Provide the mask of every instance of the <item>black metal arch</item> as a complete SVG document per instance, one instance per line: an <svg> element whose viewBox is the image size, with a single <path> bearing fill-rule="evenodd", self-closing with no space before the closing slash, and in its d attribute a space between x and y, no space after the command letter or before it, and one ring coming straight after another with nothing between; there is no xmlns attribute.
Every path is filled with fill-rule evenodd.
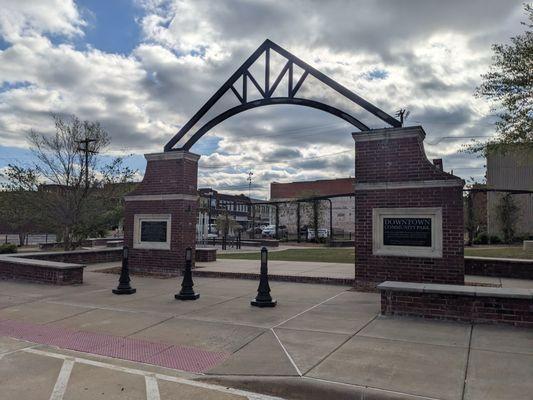
<svg viewBox="0 0 533 400"><path fill-rule="evenodd" d="M305 106L321 110L332 114L363 130L368 130L368 127L356 119L340 110L334 107L312 100L297 98L267 98L253 101L234 107L220 114L206 123L181 147L181 150L188 150L206 133L212 128L230 117L253 108L270 105L285 104L289 104Z"/></svg>
<svg viewBox="0 0 533 400"><path fill-rule="evenodd" d="M174 147L193 127L225 93L231 90L237 98L241 104L220 114L202 126L179 150L188 150L210 129L230 117L244 111L261 106L280 104L294 104L318 109L332 114L348 122L362 131L368 131L370 128L352 116L332 106L313 100L294 97L309 74L333 89L340 94L349 99L393 127L401 127L401 122L325 75L278 45L267 39L217 91L197 112L164 147L164 151L172 151ZM288 60L272 84L270 82L270 53L271 49ZM265 70L264 85L260 85L249 70L252 64L265 52ZM288 74L287 97L271 97L286 73ZM247 102L247 88L248 80L254 85L263 98L258 100ZM293 65L300 67L304 72L296 83L293 82ZM234 86L237 80L242 77L242 92Z"/></svg>

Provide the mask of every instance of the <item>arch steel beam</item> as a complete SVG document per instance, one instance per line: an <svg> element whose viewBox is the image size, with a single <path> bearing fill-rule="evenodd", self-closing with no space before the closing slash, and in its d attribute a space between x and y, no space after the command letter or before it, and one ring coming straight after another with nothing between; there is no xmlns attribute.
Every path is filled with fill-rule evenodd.
<svg viewBox="0 0 533 400"><path fill-rule="evenodd" d="M164 151L170 151L181 140L216 103L228 91L232 91L241 104L221 114L210 121L191 137L192 143L187 142L180 149L187 150L207 131L205 127L209 125L211 127L216 126L212 122L216 120L218 124L230 116L242 111L262 105L277 104L298 104L326 111L343 119L362 130L369 130L368 127L353 117L329 105L311 100L295 97L308 75L310 75L393 127L401 127L401 122L391 116L295 56L275 43L267 39L235 72L195 114L165 146ZM287 60L277 78L270 80L270 51L274 51ZM264 52L265 56L265 66L264 87L254 78L249 69ZM288 76L287 97L277 97L274 102L264 101L269 100L286 73ZM247 83L248 79L256 87L263 98L257 101L247 102ZM298 81L294 85L293 76L293 65L300 67L304 72ZM242 76L242 94L233 86Z"/></svg>
<svg viewBox="0 0 533 400"><path fill-rule="evenodd" d="M202 126L184 145L181 149L187 151L206 133L215 126L232 116L251 109L263 106L274 105L298 105L318 109L327 112L344 120L363 131L370 131L369 127L353 117L339 109L317 101L299 98L292 98L276 97L256 100L248 103L239 105L224 112L215 117Z"/></svg>

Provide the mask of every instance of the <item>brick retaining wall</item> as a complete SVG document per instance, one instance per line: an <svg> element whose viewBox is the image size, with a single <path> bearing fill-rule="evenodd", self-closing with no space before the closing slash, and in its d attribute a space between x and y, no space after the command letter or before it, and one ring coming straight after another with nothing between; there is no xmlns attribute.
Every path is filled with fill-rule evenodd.
<svg viewBox="0 0 533 400"><path fill-rule="evenodd" d="M212 262L216 261L216 254L217 250L213 248L196 248L195 255L195 260L198 262Z"/></svg>
<svg viewBox="0 0 533 400"><path fill-rule="evenodd" d="M381 312L385 315L392 315L411 316L435 319L443 319L467 322L508 324L525 327L533 327L533 292L529 289L516 289L481 287L474 287L454 285L423 284L403 282L388 282L381 283L378 288L381 292Z"/></svg>
<svg viewBox="0 0 533 400"><path fill-rule="evenodd" d="M83 283L83 273L84 265L72 265L60 263L44 262L40 264L33 263L34 260L24 260L13 257L6 257L0 260L0 279L5 280L20 280L39 283L45 283L57 285L64 285L79 284Z"/></svg>
<svg viewBox="0 0 533 400"><path fill-rule="evenodd" d="M526 279L533 280L533 260L526 260L479 257L465 257L465 275L477 275L494 277L507 278Z"/></svg>
<svg viewBox="0 0 533 400"><path fill-rule="evenodd" d="M13 256L19 258L27 258L40 260L53 261L67 263L73 263L88 264L121 261L122 257L122 248L105 248L107 249L83 250L79 250L63 252L42 252L14 254Z"/></svg>
<svg viewBox="0 0 533 400"><path fill-rule="evenodd" d="M86 264L120 261L122 256L122 249L118 248L94 250L81 250L65 252L38 252L32 253L12 254L0 256L0 279L18 280L59 285L64 285L79 284L83 283L83 270Z"/></svg>

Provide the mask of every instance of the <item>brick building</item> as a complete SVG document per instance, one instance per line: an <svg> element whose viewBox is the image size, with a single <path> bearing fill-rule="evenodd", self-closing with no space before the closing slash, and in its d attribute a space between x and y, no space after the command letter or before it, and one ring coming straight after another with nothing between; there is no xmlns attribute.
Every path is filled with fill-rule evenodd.
<svg viewBox="0 0 533 400"><path fill-rule="evenodd" d="M252 209L254 203L260 202L260 200L251 198L243 194L237 195L232 195L219 192L211 188L202 188L198 190L199 200L197 231L198 240L204 237L209 233L216 233L212 228L216 223L217 219L226 212L241 226L243 230L247 230L251 228L254 220L256 226L265 225L269 225L271 211L270 206L262 204L255 205ZM253 214L255 210L255 218Z"/></svg>

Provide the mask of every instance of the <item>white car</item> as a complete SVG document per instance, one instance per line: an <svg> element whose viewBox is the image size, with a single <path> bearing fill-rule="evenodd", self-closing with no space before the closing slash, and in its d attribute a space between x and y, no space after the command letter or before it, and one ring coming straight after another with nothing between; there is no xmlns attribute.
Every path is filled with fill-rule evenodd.
<svg viewBox="0 0 533 400"><path fill-rule="evenodd" d="M269 225L263 229L261 233L263 237L271 237L275 236L276 232L276 226L274 225Z"/></svg>
<svg viewBox="0 0 533 400"><path fill-rule="evenodd" d="M324 239L329 237L329 229L321 228L320 227L317 231L318 237L320 239ZM309 228L307 232L307 240L314 240L315 238L315 232L314 228Z"/></svg>

